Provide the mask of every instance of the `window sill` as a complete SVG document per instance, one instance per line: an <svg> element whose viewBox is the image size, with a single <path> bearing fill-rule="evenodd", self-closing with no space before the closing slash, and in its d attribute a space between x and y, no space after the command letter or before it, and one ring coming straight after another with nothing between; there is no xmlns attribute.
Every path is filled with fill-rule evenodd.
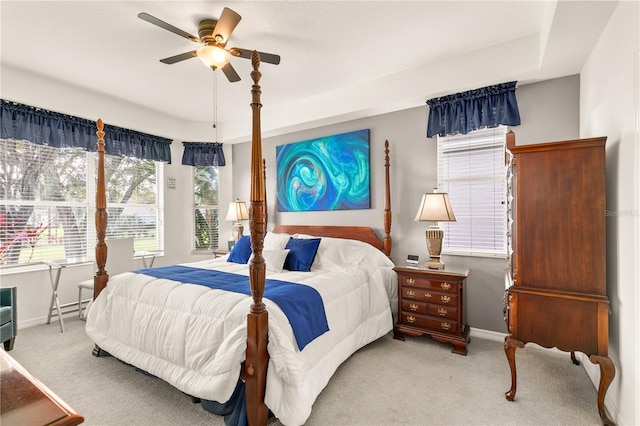
<svg viewBox="0 0 640 426"><path fill-rule="evenodd" d="M49 270L48 263L44 262L34 262L34 263L18 265L12 265L4 266L0 267L0 276L5 276L32 272L45 271ZM71 263L66 263L64 267L73 267L89 265L93 263L92 261L83 260Z"/></svg>
<svg viewBox="0 0 640 426"><path fill-rule="evenodd" d="M445 251L443 250L441 254L447 256L454 256L477 257L490 258L503 259L508 259L508 255L503 253L495 253L472 251Z"/></svg>

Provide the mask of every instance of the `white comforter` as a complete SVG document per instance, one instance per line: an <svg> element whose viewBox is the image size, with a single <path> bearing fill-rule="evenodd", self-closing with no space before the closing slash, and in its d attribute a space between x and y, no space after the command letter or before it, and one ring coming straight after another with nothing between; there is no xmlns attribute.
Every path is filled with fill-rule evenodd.
<svg viewBox="0 0 640 426"><path fill-rule="evenodd" d="M228 400L237 382L246 347L246 317L251 305L250 296L133 273L125 273L113 277L92 305L87 319L86 332L95 343L114 356L163 379L185 393L204 399L223 402ZM269 300L265 300L269 315L269 359L265 403L283 424L302 425L310 415L313 403L339 365L358 349L386 334L392 329L392 310L397 296L396 275L392 270L393 264L381 253L366 244L353 241L338 244L332 239L323 239L311 272L267 272L267 278L302 283L314 288L322 295L330 331L316 338L300 352L287 319L281 310ZM248 275L248 265L228 263L224 257L185 265Z"/></svg>

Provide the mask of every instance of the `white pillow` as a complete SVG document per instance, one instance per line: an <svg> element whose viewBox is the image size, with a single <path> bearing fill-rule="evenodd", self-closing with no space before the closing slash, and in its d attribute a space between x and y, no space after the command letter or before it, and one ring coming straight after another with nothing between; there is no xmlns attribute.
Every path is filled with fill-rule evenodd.
<svg viewBox="0 0 640 426"><path fill-rule="evenodd" d="M266 270L276 273L281 273L283 270L283 266L286 258L289 252L289 249L285 249L281 250L263 250L262 253L266 266ZM252 253L249 262L250 262L253 257Z"/></svg>
<svg viewBox="0 0 640 426"><path fill-rule="evenodd" d="M367 243L355 240L326 237L322 237L321 242L316 255L316 260L318 260L318 265L314 262L314 266L324 269L340 270L349 273L354 273L361 268L367 271L372 271L382 266L393 267L393 262L384 255L381 251Z"/></svg>
<svg viewBox="0 0 640 426"><path fill-rule="evenodd" d="M263 250L284 250L290 238L290 235L285 233L282 234L270 232L267 232L264 239L263 246Z"/></svg>

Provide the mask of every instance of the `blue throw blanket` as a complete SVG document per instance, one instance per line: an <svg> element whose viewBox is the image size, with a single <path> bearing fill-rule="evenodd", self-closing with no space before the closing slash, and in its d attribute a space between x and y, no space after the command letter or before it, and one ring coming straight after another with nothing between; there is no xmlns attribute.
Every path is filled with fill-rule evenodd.
<svg viewBox="0 0 640 426"><path fill-rule="evenodd" d="M300 350L317 337L329 330L323 303L321 296L315 289L306 285L270 279L266 279L264 297L269 299L276 303L285 314L288 319ZM175 265L163 267L139 269L134 272L165 279L186 283L202 285L211 288L251 295L249 277L242 275L213 270Z"/></svg>

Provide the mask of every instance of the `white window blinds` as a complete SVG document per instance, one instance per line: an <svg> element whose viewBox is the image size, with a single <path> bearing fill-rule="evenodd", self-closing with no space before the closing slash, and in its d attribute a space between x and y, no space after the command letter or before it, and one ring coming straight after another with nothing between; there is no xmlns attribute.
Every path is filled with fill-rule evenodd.
<svg viewBox="0 0 640 426"><path fill-rule="evenodd" d="M64 260L68 261L93 259L96 245L95 224L95 186L96 155L77 148L58 148L34 144L24 141L0 140L0 266L31 263L46 260ZM135 249L139 251L154 251L163 249L162 164L153 161L111 156L106 156L105 162L107 189L107 206L108 218L107 237L135 237Z"/></svg>
<svg viewBox="0 0 640 426"><path fill-rule="evenodd" d="M194 166L193 171L194 193L194 212L193 233L194 249L199 250L211 250L219 248L219 224L220 220L219 207L219 175L217 166Z"/></svg>
<svg viewBox="0 0 640 426"><path fill-rule="evenodd" d="M438 137L438 189L442 192L447 192L457 221L440 223L446 233L443 245L443 253L448 254L491 256L506 256L506 168L504 159L506 127L502 126L495 128L483 129L461 135Z"/></svg>

